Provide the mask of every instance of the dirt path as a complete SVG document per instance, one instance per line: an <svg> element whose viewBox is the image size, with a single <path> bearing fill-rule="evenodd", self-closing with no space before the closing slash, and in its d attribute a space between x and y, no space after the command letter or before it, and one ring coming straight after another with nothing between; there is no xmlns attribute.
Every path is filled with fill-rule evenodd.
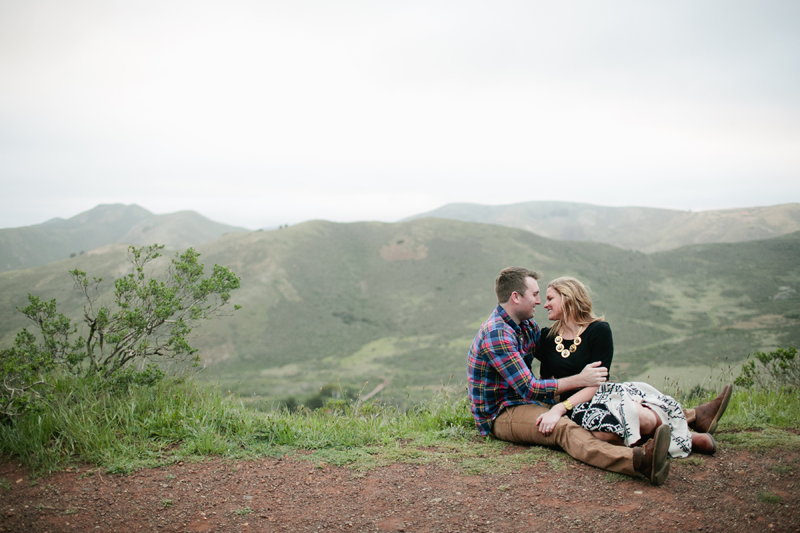
<svg viewBox="0 0 800 533"><path fill-rule="evenodd" d="M380 384L373 390L365 396L361 397L359 400L360 402L364 402L368 400L377 394L385 388L390 382L390 380L384 377L381 377L382 383Z"/></svg>
<svg viewBox="0 0 800 533"><path fill-rule="evenodd" d="M104 475L81 469L34 480L15 461L0 461L0 479L10 481L0 488L0 532L112 532L145 531L181 532L278 531L301 532L341 531L522 532L579 530L586 531L800 531L800 450L774 449L764 453L722 449L715 457L674 461L669 480L659 489L641 481L613 475L565 458L563 467L555 469L545 460L512 474L469 476L443 465L395 465L366 472L320 465L297 458L267 458L246 462L214 461L141 471L129 476ZM524 451L523 447L510 447L510 454Z"/></svg>

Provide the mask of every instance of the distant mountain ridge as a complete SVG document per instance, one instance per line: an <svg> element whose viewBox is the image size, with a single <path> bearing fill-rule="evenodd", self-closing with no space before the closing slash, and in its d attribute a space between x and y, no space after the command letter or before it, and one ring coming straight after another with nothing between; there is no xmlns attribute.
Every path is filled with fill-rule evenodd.
<svg viewBox="0 0 800 533"><path fill-rule="evenodd" d="M249 230L212 221L192 211L185 211L163 215L156 215L137 205L103 204L68 219L54 218L41 224L23 227L0 229L0 272L34 267L70 257L108 244L117 243L140 245L158 243L170 248L183 249L211 241L227 233L244 232Z"/></svg>
<svg viewBox="0 0 800 533"><path fill-rule="evenodd" d="M800 230L800 204L795 203L772 206L694 212L642 207L609 207L578 203L547 201L536 201L496 206L464 203L448 204L432 211L412 216L404 220L431 217L492 224L522 229L556 240L601 242L623 248L649 253L674 249L693 244L741 242L775 237Z"/></svg>
<svg viewBox="0 0 800 533"><path fill-rule="evenodd" d="M207 367L201 376L249 398L308 398L329 382L371 389L384 378L390 382L382 397L418 401L449 380L454 387L465 380L466 353L478 327L497 304L493 288L497 273L508 264L526 266L543 272L542 286L559 275L573 275L589 284L597 312L603 313L613 330L615 352L612 379L632 379L659 366L706 369L712 364L736 363L755 351L800 344L800 232L752 242L695 245L649 255L600 243L556 241L519 229L433 218L402 223L359 222L346 225L314 220L279 230L229 234L197 247L208 272L214 263L229 266L242 278L242 288L233 294L233 302L244 306L232 316L202 324L194 344ZM31 269L0 273L0 348L11 345L15 333L30 323L15 308L26 305L26 293L59 300L59 312L80 319L83 305L67 273L75 267L105 279L101 301L112 298L113 280L130 271L124 244L112 244L85 254ZM541 326L548 325L545 310L539 305L534 316ZM163 267L175 251L169 251L157 263Z"/></svg>

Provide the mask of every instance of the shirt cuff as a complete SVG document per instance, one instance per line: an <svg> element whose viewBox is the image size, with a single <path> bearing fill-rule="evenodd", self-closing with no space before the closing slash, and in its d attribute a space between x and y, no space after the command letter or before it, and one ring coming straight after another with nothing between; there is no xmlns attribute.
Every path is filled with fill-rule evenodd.
<svg viewBox="0 0 800 533"><path fill-rule="evenodd" d="M541 381L544 385L545 393L542 399L552 402L554 398L558 391L558 380L554 379L546 379Z"/></svg>

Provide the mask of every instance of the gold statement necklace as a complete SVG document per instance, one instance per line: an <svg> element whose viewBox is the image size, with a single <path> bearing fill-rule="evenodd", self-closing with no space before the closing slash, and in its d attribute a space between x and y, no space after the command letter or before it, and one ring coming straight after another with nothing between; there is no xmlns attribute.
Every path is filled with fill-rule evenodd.
<svg viewBox="0 0 800 533"><path fill-rule="evenodd" d="M573 341L573 344L566 350L563 343L565 341L561 335L556 336L555 340L556 344L556 351L561 354L562 358L566 358L576 351L578 346L580 345L582 341L580 335L583 331L583 327L581 326L578 331Z"/></svg>

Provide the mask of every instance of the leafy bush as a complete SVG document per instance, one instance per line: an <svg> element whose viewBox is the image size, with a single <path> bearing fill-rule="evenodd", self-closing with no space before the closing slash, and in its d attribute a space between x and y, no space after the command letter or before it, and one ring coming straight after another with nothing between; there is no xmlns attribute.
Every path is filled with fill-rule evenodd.
<svg viewBox="0 0 800 533"><path fill-rule="evenodd" d="M137 370L133 368L124 368L112 374L104 383L108 384L109 386L118 390L126 389L132 385L141 386L153 386L165 377L166 373L157 366L150 363L142 370Z"/></svg>
<svg viewBox="0 0 800 533"><path fill-rule="evenodd" d="M318 393L307 400L304 405L310 409L317 409L324 408L334 409L351 403L357 400L359 391L354 387L342 385L338 383L329 383L319 389ZM287 407L291 410L293 408Z"/></svg>
<svg viewBox="0 0 800 533"><path fill-rule="evenodd" d="M52 356L48 351L40 349L33 334L24 329L16 337L13 347L8 349L0 350L0 374L2 374L2 383L0 391L0 418L7 417L13 417L29 408L42 397L42 391L46 389L48 385L45 378L46 373L53 368L54 364Z"/></svg>
<svg viewBox="0 0 800 533"><path fill-rule="evenodd" d="M229 303L231 292L240 287L240 279L228 268L215 265L210 276L204 277L204 265L198 261L199 254L190 248L183 254L176 253L162 279L145 273L145 266L160 256L162 246L154 245L146 247L128 247L128 258L133 267L132 273L114 281L114 304L106 305L99 302L101 278L89 278L86 273L76 269L69 272L85 301L83 325L86 337L78 335L79 325L57 311L57 302L29 294L27 307L17 309L36 325L42 341L38 345L34 335L25 329L18 334L12 348L0 351L0 369L4 378L0 394L0 418L15 417L33 405L47 386L45 375L51 371L99 377L102 383L117 389L137 385L153 385L166 375L156 364L160 362L198 364L197 349L190 347L188 336L199 322L219 315L221 309Z"/></svg>
<svg viewBox="0 0 800 533"><path fill-rule="evenodd" d="M780 348L768 353L758 352L753 353L755 359L750 359L743 364L741 374L735 381L736 385L747 388L774 389L787 388L793 390L800 389L800 358L797 351L793 346L788 348Z"/></svg>

